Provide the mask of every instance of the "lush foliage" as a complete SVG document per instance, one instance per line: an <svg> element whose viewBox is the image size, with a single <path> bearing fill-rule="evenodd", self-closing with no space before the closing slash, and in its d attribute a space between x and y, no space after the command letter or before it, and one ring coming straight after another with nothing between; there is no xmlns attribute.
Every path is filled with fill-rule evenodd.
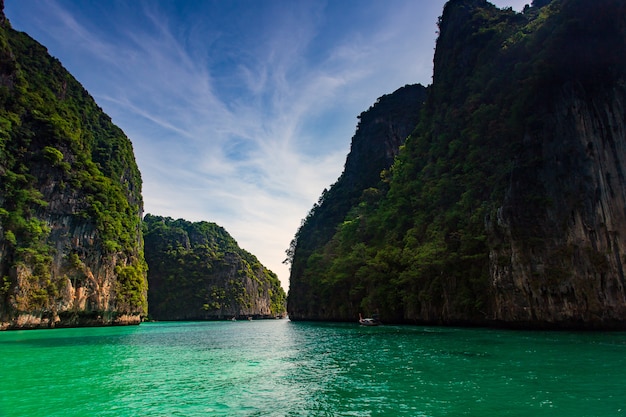
<svg viewBox="0 0 626 417"><path fill-rule="evenodd" d="M145 265L141 251L140 226L142 205L141 180L130 141L111 121L82 87L45 48L25 34L12 30L6 20L0 31L0 232L1 243L0 275L6 284L0 295L0 305L6 313L11 305L19 311L54 310L67 277L57 271L52 271L53 263L60 264L69 255L78 256L85 262L88 251L97 251L114 264L118 259L120 276L118 308L123 312L141 312L146 310ZM78 226L94 231L93 248L75 248L54 230L60 224ZM16 282L17 276L28 276L28 282ZM70 253L64 253L70 247Z"/></svg>
<svg viewBox="0 0 626 417"><path fill-rule="evenodd" d="M624 40L619 34L623 27L624 5L617 1L603 2L603 6L582 0L536 2L522 13L499 9L483 0L451 0L446 6L439 23L440 33L434 60L434 77L420 120L389 171L383 174L383 184L365 190L358 202L350 201L350 211L338 221L333 219L321 229L336 228L331 238L299 260L297 251L310 245L302 231L319 220L316 206L303 224L292 247L293 258L289 304L289 317L341 319L352 320L362 311L369 313L377 312L390 321L480 321L487 318L492 308L490 290L489 248L497 243L492 227L513 180L520 181L516 203L523 209L512 233L520 238L521 245L532 246L542 235L532 217L551 203L536 176L542 162L536 143L525 142L525 134L539 129L543 122L541 112L560 89L569 83L582 83L588 92L612 83L623 75L624 61Z"/></svg>
<svg viewBox="0 0 626 417"><path fill-rule="evenodd" d="M367 201L378 198L380 191L373 187L386 185L381 180L381 171L389 168L405 139L419 120L420 109L426 97L426 88L420 85L407 85L390 94L380 97L374 105L359 115L359 123L351 145L351 150L346 162L344 171L335 184L329 189L324 191L300 227L287 252L287 262L291 263L291 285L289 302L295 306L318 298L311 295L319 290L316 279L321 274L311 263L320 258L320 251L327 245L350 210L363 198Z"/></svg>
<svg viewBox="0 0 626 417"><path fill-rule="evenodd" d="M150 316L158 320L177 319L212 319L251 315L272 316L284 314L285 309L285 294L276 275L264 267L255 256L240 248L235 240L220 226L207 222L189 222L182 219L175 220L147 214L144 219L144 235L148 267ZM261 305L268 305L268 310L262 313Z"/></svg>

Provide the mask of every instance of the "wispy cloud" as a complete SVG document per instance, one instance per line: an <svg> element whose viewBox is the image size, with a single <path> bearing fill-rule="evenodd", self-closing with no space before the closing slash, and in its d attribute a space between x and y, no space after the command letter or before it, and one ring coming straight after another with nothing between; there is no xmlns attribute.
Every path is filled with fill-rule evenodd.
<svg viewBox="0 0 626 417"><path fill-rule="evenodd" d="M280 262L301 221L325 187L330 186L341 173L359 113L369 107L381 95L412 82L429 83L437 19L445 1L422 2L395 0L393 4L347 0L339 2L299 1L234 2L158 2L154 1L87 3L78 0L32 1L20 17L70 70L132 140L144 182L143 190L146 212L197 221L206 220L223 225L244 248L253 253L288 285L288 269ZM22 2L10 6L20 10Z"/></svg>

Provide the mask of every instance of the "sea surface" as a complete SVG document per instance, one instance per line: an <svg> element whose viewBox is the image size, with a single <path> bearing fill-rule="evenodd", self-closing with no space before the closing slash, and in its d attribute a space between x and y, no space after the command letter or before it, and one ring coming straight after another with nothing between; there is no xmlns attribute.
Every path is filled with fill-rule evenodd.
<svg viewBox="0 0 626 417"><path fill-rule="evenodd" d="M137 326L0 332L0 416L437 416L626 416L626 333L535 332L433 327L391 326L361 327L356 324L303 323L286 320L146 323Z"/></svg>

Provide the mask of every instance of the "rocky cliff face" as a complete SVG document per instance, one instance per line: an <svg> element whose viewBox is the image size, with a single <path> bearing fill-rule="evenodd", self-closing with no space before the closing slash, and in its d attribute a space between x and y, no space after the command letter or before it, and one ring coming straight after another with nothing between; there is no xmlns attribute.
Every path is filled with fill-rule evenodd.
<svg viewBox="0 0 626 417"><path fill-rule="evenodd" d="M350 151L347 156L344 171L332 188L345 188L344 192L348 192L358 198L364 189L375 186L379 183L381 171L390 167L404 142L414 129L419 121L420 110L426 98L426 88L419 84L403 86L390 94L382 96L368 110L361 113L358 117L359 121L355 134L352 139Z"/></svg>
<svg viewBox="0 0 626 417"><path fill-rule="evenodd" d="M140 224L142 211L141 182L130 141L111 121L76 80L39 44L25 34L13 30L3 14L0 32L0 329L118 324L137 324L146 312L146 285Z"/></svg>
<svg viewBox="0 0 626 417"><path fill-rule="evenodd" d="M547 327L609 328L626 326L626 284L624 273L626 262L626 210L626 185L624 173L626 158L626 78L624 54L614 52L626 50L626 4L610 1L600 6L581 1L554 1L541 11L559 32L543 39L545 52L555 57L538 63L532 76L542 90L536 95L542 99L531 103L536 116L525 126L519 154L511 173L509 187L497 215L486 224L491 232L490 270L494 294L494 320L525 325L529 323Z"/></svg>
<svg viewBox="0 0 626 417"><path fill-rule="evenodd" d="M232 237L222 228L213 223L203 222L192 223L181 219L175 220L147 214L144 220L146 255L148 266L150 317L156 320L215 320L237 318L273 318L285 314L285 294L276 275L267 269L252 255L240 248Z"/></svg>
<svg viewBox="0 0 626 417"><path fill-rule="evenodd" d="M538 158L542 162L533 173L513 171L510 189L495 221L490 266L495 295L495 319L507 322L527 323L542 322L580 327L603 327L622 326L626 318L626 283L624 275L626 248L626 185L624 171L626 164L626 89L618 85L591 95L579 85L566 85L548 109L540 129L526 133L524 141L528 147L527 158ZM544 197L532 206L523 201L529 181L540 183ZM532 229L533 240L527 238Z"/></svg>
<svg viewBox="0 0 626 417"><path fill-rule="evenodd" d="M480 325L543 328L626 328L625 176L626 140L626 4L620 0L605 0L602 4L580 0L536 1L522 13L499 9L484 0L449 0L439 23L440 32L434 59L434 73L420 122L393 163L387 186L368 192L341 221L336 223L336 234L302 267L301 276L309 277L307 291L290 301L289 315L301 319L356 320L359 312L378 313L387 322Z"/></svg>

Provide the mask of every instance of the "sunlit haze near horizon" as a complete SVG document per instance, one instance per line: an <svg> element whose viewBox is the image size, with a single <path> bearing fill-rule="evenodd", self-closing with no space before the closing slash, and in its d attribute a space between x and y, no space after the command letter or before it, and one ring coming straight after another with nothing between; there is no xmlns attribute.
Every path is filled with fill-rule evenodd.
<svg viewBox="0 0 626 417"><path fill-rule="evenodd" d="M250 252L278 276L287 291L290 268L281 262L300 224L324 190L340 177L360 113L374 104L377 98L410 83L430 84L438 18L443 10L444 0L345 0L327 1L253 0L213 1L5 0L5 13L14 29L25 32L49 49L96 100L98 104L131 139L143 181L144 213L196 221L206 220L224 227L244 249ZM500 0L491 3L519 11L530 1Z"/></svg>

